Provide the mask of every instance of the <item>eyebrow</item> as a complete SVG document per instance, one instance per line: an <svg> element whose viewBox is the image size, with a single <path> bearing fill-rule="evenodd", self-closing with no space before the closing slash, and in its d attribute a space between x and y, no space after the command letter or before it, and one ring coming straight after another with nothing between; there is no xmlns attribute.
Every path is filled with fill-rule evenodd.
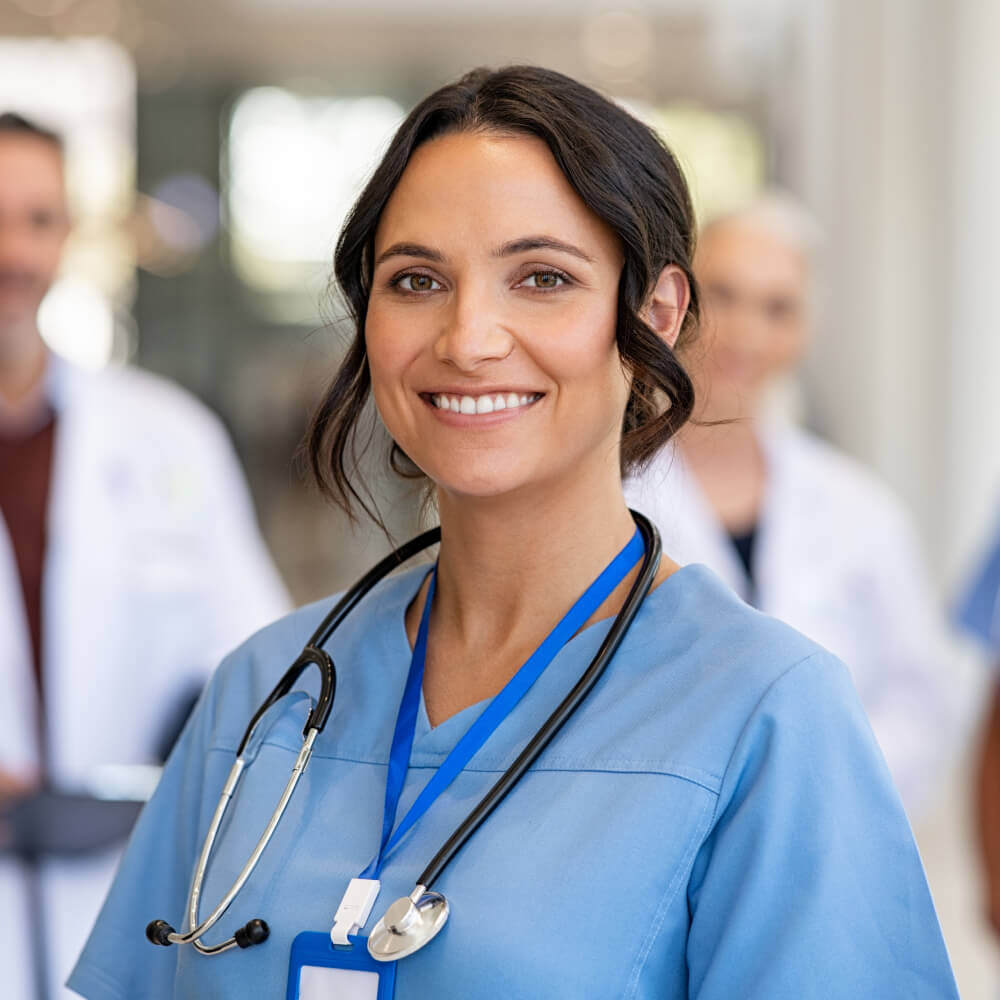
<svg viewBox="0 0 1000 1000"><path fill-rule="evenodd" d="M546 235L538 235L520 238L504 244L495 251L495 256L502 257L511 256L529 251L543 249L552 250L568 254L591 264L596 263L592 257L576 246Z"/></svg>
<svg viewBox="0 0 1000 1000"><path fill-rule="evenodd" d="M398 256L415 257L420 257L439 263L444 262L446 258L438 251L424 245L413 243L397 243L386 249L375 261L375 267L390 258Z"/></svg>
<svg viewBox="0 0 1000 1000"><path fill-rule="evenodd" d="M589 263L595 263L594 258L572 244L544 235L533 235L506 242L494 251L495 257L507 257L535 250L552 250L570 255ZM445 262L446 258L441 252L421 244L404 242L391 245L375 260L375 267L393 257L401 256L422 258L439 263Z"/></svg>

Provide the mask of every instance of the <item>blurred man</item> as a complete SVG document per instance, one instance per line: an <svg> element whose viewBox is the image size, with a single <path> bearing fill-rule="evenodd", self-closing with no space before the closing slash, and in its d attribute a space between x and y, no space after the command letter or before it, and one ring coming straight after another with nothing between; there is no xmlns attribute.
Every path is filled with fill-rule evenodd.
<svg viewBox="0 0 1000 1000"><path fill-rule="evenodd" d="M183 713L210 670L228 649L287 608L287 597L256 529L250 498L230 444L217 419L184 391L148 374L122 369L88 375L48 352L35 322L40 304L55 277L69 229L60 139L13 114L0 115L0 687L0 816L0 904L0 965L4 1000L71 995L61 987L109 885L118 849L109 847L71 858L31 855L32 844L17 843L17 817L48 788L87 793L109 765L153 764L165 753ZM43 814L41 832L83 833L71 812ZM53 822L71 829L51 832Z"/></svg>
<svg viewBox="0 0 1000 1000"><path fill-rule="evenodd" d="M1000 936L1000 530L998 530L990 550L962 599L957 616L959 624L981 642L995 662L997 670L991 689L991 699L981 741L976 791L980 848L986 880L986 896L988 918L995 932Z"/></svg>
<svg viewBox="0 0 1000 1000"><path fill-rule="evenodd" d="M652 515L664 534L664 549L681 562L705 562L747 600L826 646L848 665L910 816L916 818L942 762L956 719L947 679L944 624L933 596L908 517L895 497L857 462L803 431L764 416L772 390L800 361L807 339L811 256L815 226L788 197L772 195L706 226L699 240L695 269L703 297L703 331L683 359L696 382L696 421L681 432L676 449L661 454L627 490L631 505Z"/></svg>

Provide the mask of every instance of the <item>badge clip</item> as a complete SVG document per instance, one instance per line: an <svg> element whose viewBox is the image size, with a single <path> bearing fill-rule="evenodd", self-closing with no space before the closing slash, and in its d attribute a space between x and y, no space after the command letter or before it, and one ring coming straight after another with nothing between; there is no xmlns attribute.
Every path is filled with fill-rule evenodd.
<svg viewBox="0 0 1000 1000"><path fill-rule="evenodd" d="M375 879L353 878L350 883L338 907L330 934L333 945L350 946L349 936L357 934L365 925L380 891L380 881Z"/></svg>

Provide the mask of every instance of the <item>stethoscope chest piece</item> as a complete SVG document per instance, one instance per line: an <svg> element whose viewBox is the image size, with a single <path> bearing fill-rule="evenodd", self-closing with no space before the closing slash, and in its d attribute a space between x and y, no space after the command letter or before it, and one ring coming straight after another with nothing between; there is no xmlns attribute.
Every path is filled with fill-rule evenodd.
<svg viewBox="0 0 1000 1000"><path fill-rule="evenodd" d="M417 951L433 939L445 925L449 915L449 905L444 896L421 886L410 897L402 897L393 903L371 931L368 940L368 950L371 957L378 961L390 962L403 958Z"/></svg>

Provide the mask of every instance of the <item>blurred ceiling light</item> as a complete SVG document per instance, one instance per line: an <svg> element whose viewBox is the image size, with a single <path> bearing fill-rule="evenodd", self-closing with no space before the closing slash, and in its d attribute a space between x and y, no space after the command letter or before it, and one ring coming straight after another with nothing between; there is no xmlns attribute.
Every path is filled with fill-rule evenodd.
<svg viewBox="0 0 1000 1000"><path fill-rule="evenodd" d="M109 300L93 284L71 277L67 277L56 281L43 301L38 316L39 329L50 348L69 360L85 368L96 370L108 364L114 352L115 332L114 312Z"/></svg>
<svg viewBox="0 0 1000 1000"><path fill-rule="evenodd" d="M584 19L581 30L581 45L584 55L593 71L605 77L638 76L646 69L649 63L653 45L653 27L647 16L635 10L623 9L613 9L594 14Z"/></svg>
<svg viewBox="0 0 1000 1000"><path fill-rule="evenodd" d="M760 132L751 121L739 113L710 109L684 103L660 106L630 99L618 102L657 131L678 159L687 178L699 225L719 214L745 203L763 188L766 176L766 151Z"/></svg>
<svg viewBox="0 0 1000 1000"><path fill-rule="evenodd" d="M397 102L381 96L341 99L302 97L281 88L253 88L238 99L231 117L224 169L226 215L235 270L250 284L264 290L280 290L295 285L321 261L328 265L341 223L405 111Z"/></svg>

